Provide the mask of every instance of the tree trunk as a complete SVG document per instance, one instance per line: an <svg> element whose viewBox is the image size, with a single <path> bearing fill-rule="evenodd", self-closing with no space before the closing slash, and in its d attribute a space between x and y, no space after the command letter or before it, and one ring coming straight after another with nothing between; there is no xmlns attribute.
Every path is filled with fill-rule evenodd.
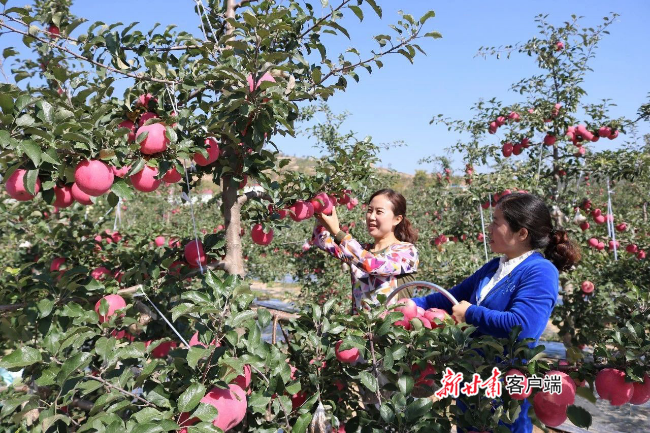
<svg viewBox="0 0 650 433"><path fill-rule="evenodd" d="M227 176L222 178L221 186L222 190L223 211L226 228L226 256L224 260L226 273L243 276L245 273L243 262L243 255L241 237L241 205L238 200L238 185L231 183L231 177Z"/></svg>

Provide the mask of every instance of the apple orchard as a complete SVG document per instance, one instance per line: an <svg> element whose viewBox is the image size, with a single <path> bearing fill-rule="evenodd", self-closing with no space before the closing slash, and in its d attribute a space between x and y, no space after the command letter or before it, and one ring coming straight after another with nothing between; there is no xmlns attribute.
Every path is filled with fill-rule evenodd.
<svg viewBox="0 0 650 433"><path fill-rule="evenodd" d="M171 26L141 31L132 24L90 23L70 13L71 0L35 0L32 7L15 7L2 0L1 31L18 35L22 45L4 49L2 66L16 84L0 84L1 201L0 366L16 377L11 384L0 383L0 424L4 431L191 432L237 431L446 432L454 426L507 433L525 398L532 403L531 417L538 426L591 425L592 415L576 403L576 397L607 400L614 406L646 404L650 398L650 340L648 191L650 187L650 137L642 145L631 139L637 123L650 118L648 104L626 118L610 118L611 101L587 101L583 81L599 45L617 15L584 26L575 16L558 26L537 17L540 33L517 45L481 48L482 56L527 55L539 70L512 85L521 102L507 105L496 99L476 103L472 119L432 118L463 137L453 148L465 162L465 173L456 176L447 158L430 157L439 173L432 177L419 172L408 186L396 175L375 170L380 145L339 131L345 117L333 114L324 102L349 86L362 86L365 72L381 74L382 63L403 56L413 62L445 40L432 28L433 10L418 18L403 12L385 34L375 36L376 50L329 51L323 39L350 37L341 23L383 13L376 0L324 2L195 1L198 36ZM509 338L473 337L474 326L456 323L442 311L420 311L408 302L396 308L381 306L350 317L349 272L310 244L314 212L329 213L335 205L345 230L366 241L363 203L379 187L402 189L409 204L409 217L419 231L420 279L450 288L480 267L487 258L483 225L499 197L520 189L540 195L551 205L555 225L564 227L581 246L583 259L573 270L560 274L560 298L551 318L566 349L566 360L546 359L543 345L531 349L514 328ZM447 368L470 380L475 373L487 381L496 366L503 374L498 380L558 377L562 390L460 396L468 409L461 412L453 397L438 396ZM323 153L310 170L293 170L272 142L279 135L293 135L318 112L328 119L309 128L309 135ZM280 282L288 276L302 286L296 314L257 305L251 282ZM119 95L114 88L125 80L131 84ZM202 201L204 185L212 185L210 197Z"/></svg>

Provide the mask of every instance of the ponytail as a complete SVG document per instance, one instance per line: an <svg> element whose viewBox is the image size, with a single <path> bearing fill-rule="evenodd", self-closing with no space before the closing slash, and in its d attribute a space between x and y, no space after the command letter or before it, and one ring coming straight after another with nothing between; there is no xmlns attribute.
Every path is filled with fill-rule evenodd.
<svg viewBox="0 0 650 433"><path fill-rule="evenodd" d="M497 205L501 210L511 230L515 232L523 228L527 228L531 248L535 250L543 250L545 258L553 263L560 272L568 270L581 259L581 253L577 244L569 239L567 232L561 229L553 230L553 223L549 209L542 199L534 195L526 193L512 193L500 198Z"/></svg>
<svg viewBox="0 0 650 433"><path fill-rule="evenodd" d="M418 238L418 234L408 219L405 216L400 223L395 227L394 233L396 238L400 241L404 242L408 242L414 244L416 243Z"/></svg>
<svg viewBox="0 0 650 433"><path fill-rule="evenodd" d="M552 230L549 236L549 241L544 253L545 257L553 263L560 272L568 270L581 259L581 252L577 245L569 239L567 232L564 230Z"/></svg>

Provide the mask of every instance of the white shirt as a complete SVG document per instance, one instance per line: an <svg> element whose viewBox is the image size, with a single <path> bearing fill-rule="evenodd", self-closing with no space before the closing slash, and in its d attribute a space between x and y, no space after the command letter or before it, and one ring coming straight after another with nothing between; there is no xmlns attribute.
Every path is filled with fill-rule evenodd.
<svg viewBox="0 0 650 433"><path fill-rule="evenodd" d="M481 290L478 298L477 299L477 305L480 305L492 288L501 280L512 272L515 268L518 265L535 252L532 250L518 257L508 260L505 255L500 258L499 262L499 266L496 272L490 280Z"/></svg>

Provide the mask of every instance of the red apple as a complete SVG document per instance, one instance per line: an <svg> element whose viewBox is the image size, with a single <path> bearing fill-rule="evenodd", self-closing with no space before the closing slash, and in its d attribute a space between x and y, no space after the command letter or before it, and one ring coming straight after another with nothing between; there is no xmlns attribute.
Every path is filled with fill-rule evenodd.
<svg viewBox="0 0 650 433"><path fill-rule="evenodd" d="M100 309L101 300L96 303L95 307L95 311L98 315L99 323L103 323L109 320L110 317L118 310L126 307L126 303L124 299L118 295L113 294L102 297L108 304L108 310L106 315L100 315L99 311Z"/></svg>
<svg viewBox="0 0 650 433"><path fill-rule="evenodd" d="M502 149L502 153L505 158L506 156L506 158L511 156L514 150L512 143L508 142L507 142L503 144Z"/></svg>
<svg viewBox="0 0 650 433"><path fill-rule="evenodd" d="M148 93L139 96L137 101L136 102L136 106L143 106L147 107L149 104L149 102L153 100L154 103L157 103L157 98L153 97L154 96Z"/></svg>
<svg viewBox="0 0 650 433"><path fill-rule="evenodd" d="M580 224L580 228L584 231L587 231L585 230L589 229L590 225L587 221L584 221L584 222Z"/></svg>
<svg viewBox="0 0 650 433"><path fill-rule="evenodd" d="M556 51L560 51L564 49L564 45L563 42L559 41L555 44L555 49Z"/></svg>
<svg viewBox="0 0 650 433"><path fill-rule="evenodd" d="M81 191L91 196L99 196L109 191L113 183L114 175L110 167L103 162L98 160L84 160L76 166L74 175L76 184Z"/></svg>
<svg viewBox="0 0 650 433"><path fill-rule="evenodd" d="M543 141L545 145L549 146L553 146L556 142L556 137L555 135L547 134L544 139Z"/></svg>
<svg viewBox="0 0 650 433"><path fill-rule="evenodd" d="M57 258L53 259L50 266L50 272L52 272L59 271L61 266L64 264L66 258L60 257Z"/></svg>
<svg viewBox="0 0 650 433"><path fill-rule="evenodd" d="M158 168L145 165L142 170L130 176L130 179L133 186L136 189L143 192L151 192L155 190L159 187L163 180L155 179L158 174Z"/></svg>
<svg viewBox="0 0 650 433"><path fill-rule="evenodd" d="M630 401L633 395L634 389L633 382L625 382L625 372L617 369L609 368L605 368L598 373L595 380L595 387L601 399L609 400L612 406L620 406Z"/></svg>
<svg viewBox="0 0 650 433"><path fill-rule="evenodd" d="M262 224L255 224L251 230L251 237L254 243L265 246L270 244L274 237L274 233L272 229L269 230L268 233L265 233Z"/></svg>
<svg viewBox="0 0 650 433"><path fill-rule="evenodd" d="M172 348L176 348L178 346L176 342L170 341L166 341L159 344L151 351L151 355L153 358L162 359L166 358ZM150 340L145 342L145 348L149 347L150 345L156 342L156 340Z"/></svg>
<svg viewBox="0 0 650 433"><path fill-rule="evenodd" d="M141 115L138 123L140 127L144 126L147 121L151 119L156 119L160 117L156 114L152 112L147 112Z"/></svg>
<svg viewBox="0 0 650 433"><path fill-rule="evenodd" d="M145 132L149 132L147 136L140 144L140 150L142 154L150 155L166 151L169 140L165 135L166 128L164 124L160 123L153 123L155 124L146 125L139 127L136 134L136 137Z"/></svg>
<svg viewBox="0 0 650 433"><path fill-rule="evenodd" d="M166 241L165 237L161 236L157 236L155 239L155 244L157 247L161 247L165 245L166 243Z"/></svg>
<svg viewBox="0 0 650 433"><path fill-rule="evenodd" d="M136 137L136 128L137 130L136 124L132 121L128 119L125 120L118 124L118 128L126 128L129 130L128 137L128 141L130 142L134 142Z"/></svg>
<svg viewBox="0 0 650 433"><path fill-rule="evenodd" d="M66 208L72 205L74 201L74 198L71 191L71 186L67 185L62 187L54 186L55 200L53 203L53 205L59 208Z"/></svg>
<svg viewBox="0 0 650 433"><path fill-rule="evenodd" d="M630 244L626 246L626 251L630 253L636 253L638 250L638 246L635 244Z"/></svg>
<svg viewBox="0 0 650 433"><path fill-rule="evenodd" d="M650 377L646 372L644 379L642 383L634 382L633 385L633 393L630 403L636 405L642 405L650 400Z"/></svg>
<svg viewBox="0 0 650 433"><path fill-rule="evenodd" d="M207 150L208 158L204 157L200 152L195 153L193 158L197 165L204 166L210 165L217 160L220 154L220 151L218 143L216 139L212 137L207 138L204 142L208 147Z"/></svg>
<svg viewBox="0 0 650 433"><path fill-rule="evenodd" d="M26 189L24 185L24 177L27 171L23 169L17 169L7 179L5 183L5 187L8 194L14 199L20 201L27 201L31 200L36 196L30 194ZM37 178L34 190L37 195L41 188L41 181Z"/></svg>
<svg viewBox="0 0 650 433"><path fill-rule="evenodd" d="M425 385L429 387L433 387L435 382L433 378L427 378L428 376L433 375L437 373L435 368L427 361L426 367L420 373L417 379L414 384L416 387L419 386ZM420 367L417 363L412 365L411 369L414 375L420 371Z"/></svg>
<svg viewBox="0 0 650 433"><path fill-rule="evenodd" d="M249 365L244 365L243 372L243 374L236 377L233 381L233 383L237 385L241 388L245 390L249 388L252 378L251 373L251 369Z"/></svg>
<svg viewBox="0 0 650 433"><path fill-rule="evenodd" d="M583 293L587 294L591 294L594 290L595 288L594 284L590 281L583 281L581 285L581 289Z"/></svg>
<svg viewBox="0 0 650 433"><path fill-rule="evenodd" d="M433 328L439 327L439 326L443 328L444 324L438 325L435 319L437 319L441 322L450 317L447 312L441 309L433 308L425 310L424 317L431 322Z"/></svg>
<svg viewBox="0 0 650 433"><path fill-rule="evenodd" d="M203 248L201 241L192 240L185 245L184 250L185 259L191 267L195 268L199 268L199 262L203 267L207 263L207 259L205 254Z"/></svg>
<svg viewBox="0 0 650 433"><path fill-rule="evenodd" d="M566 411L568 406L563 405L559 405L549 401L547 397L541 391L534 395L533 406L535 414L539 420L547 426L552 427L557 427L566 421L567 417Z"/></svg>
<svg viewBox="0 0 650 433"><path fill-rule="evenodd" d="M339 340L335 346L335 351L336 357L340 362L345 363L353 363L357 361L360 357L360 353L358 348L354 347L350 349L340 351L339 348L342 343L342 340Z"/></svg>
<svg viewBox="0 0 650 433"><path fill-rule="evenodd" d="M163 181L169 184L174 183L176 183L182 180L182 175L178 172L176 168L174 167L167 171L163 177L162 178Z"/></svg>
<svg viewBox="0 0 650 433"><path fill-rule="evenodd" d="M588 242L591 247L597 248L599 243L598 239L596 238L590 238Z"/></svg>
<svg viewBox="0 0 650 433"><path fill-rule="evenodd" d="M621 223L615 226L615 227L617 231L622 232L626 231L627 227L626 223Z"/></svg>
<svg viewBox="0 0 650 433"><path fill-rule="evenodd" d="M265 72L254 84L253 76L249 74L247 77L247 82L249 87L249 91L252 92L260 87L261 83L266 81L270 82L274 82L276 81L274 77L268 72Z"/></svg>
<svg viewBox="0 0 650 433"><path fill-rule="evenodd" d="M78 202L83 205L92 205L93 203L91 199L91 196L87 194L80 190L76 183L74 183L71 188L71 192L72 198Z"/></svg>

